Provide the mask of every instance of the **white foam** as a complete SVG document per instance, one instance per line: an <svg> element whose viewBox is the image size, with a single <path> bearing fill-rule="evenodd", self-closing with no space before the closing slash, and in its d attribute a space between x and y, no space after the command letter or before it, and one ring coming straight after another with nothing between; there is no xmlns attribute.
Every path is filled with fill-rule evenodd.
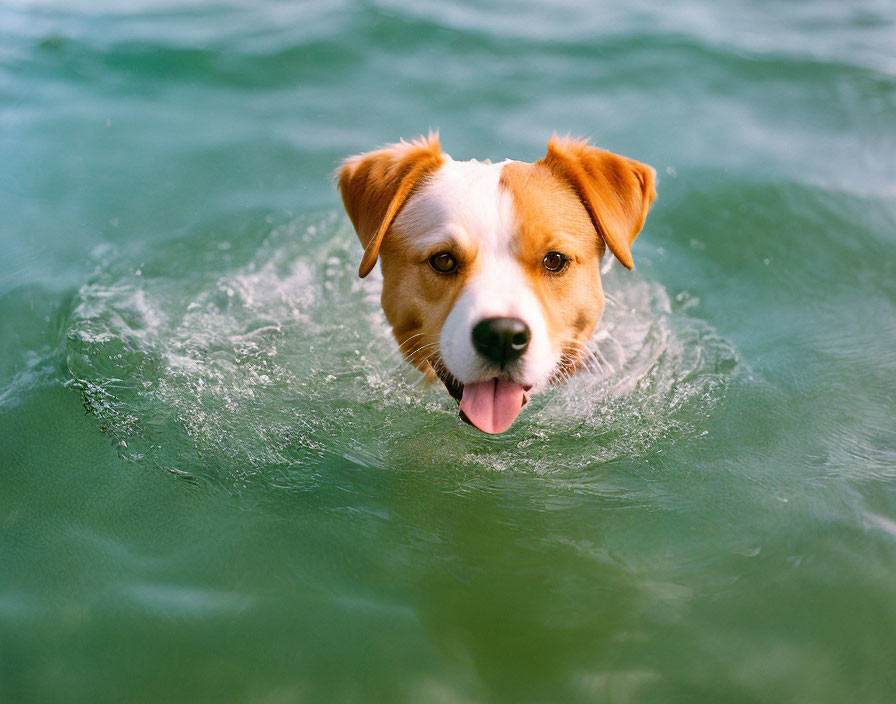
<svg viewBox="0 0 896 704"><path fill-rule="evenodd" d="M195 268L186 264L170 274L150 276L145 271L167 271L165 266L146 266L138 278L124 255L105 251L95 278L82 288L68 328L69 364L87 403L129 457L222 482L238 490L252 482L274 482L271 466L295 468L297 475L275 477L279 486L302 480L328 456L333 461L389 466L395 463L472 466L495 471L514 469L546 474L644 452L667 432L698 432L688 425L721 395L737 356L706 324L674 309L662 285L614 268L605 273L608 306L591 346L595 360L568 384L535 397L508 434L487 440L457 420L456 405L440 386L427 386L401 359L379 306L380 275L359 281L355 274L359 248L345 222L329 216L313 223L297 221L275 229L240 261L233 260L234 250L219 250L220 259L203 254ZM423 438L429 433L444 435L437 450ZM367 447L364 460L346 448ZM552 450L563 446L562 458Z"/></svg>

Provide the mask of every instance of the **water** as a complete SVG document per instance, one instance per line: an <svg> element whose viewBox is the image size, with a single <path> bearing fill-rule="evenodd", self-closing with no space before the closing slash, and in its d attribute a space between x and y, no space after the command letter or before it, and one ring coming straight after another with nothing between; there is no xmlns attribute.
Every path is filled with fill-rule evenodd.
<svg viewBox="0 0 896 704"><path fill-rule="evenodd" d="M737 701L890 702L896 687L896 351L896 9L889 3L639 3L620 8L573 2L519 4L393 3L38 2L0 2L0 389L0 701L442 701ZM487 437L458 422L455 403L400 363L378 304L378 277L356 279L360 251L328 176L341 157L432 128L455 158L537 159L553 131L591 135L596 143L655 165L660 196L634 249L636 272L607 266L608 307L593 346L601 363L533 401L507 435Z"/></svg>

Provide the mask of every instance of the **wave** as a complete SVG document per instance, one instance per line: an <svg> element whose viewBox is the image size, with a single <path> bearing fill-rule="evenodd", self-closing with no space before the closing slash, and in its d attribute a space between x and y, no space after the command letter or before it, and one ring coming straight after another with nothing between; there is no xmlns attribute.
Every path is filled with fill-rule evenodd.
<svg viewBox="0 0 896 704"><path fill-rule="evenodd" d="M239 492L254 484L292 488L308 486L328 464L417 471L437 467L575 474L594 464L643 453L672 433L679 438L700 433L701 421L723 393L738 364L736 351L706 324L687 315L688 301L672 301L660 284L612 269L605 275L609 306L592 344L601 365L578 374L572 383L535 397L510 432L495 438L480 434L458 421L456 406L440 386L428 386L400 359L378 302L378 276L361 281L355 275L358 246L345 220L329 214L314 218L299 218L249 235L239 243L220 240L213 232L200 233L174 247L139 257L109 249L98 251L96 272L79 291L66 329L66 353L71 385L82 392L86 406L128 459L157 466L199 482L210 481Z"/></svg>

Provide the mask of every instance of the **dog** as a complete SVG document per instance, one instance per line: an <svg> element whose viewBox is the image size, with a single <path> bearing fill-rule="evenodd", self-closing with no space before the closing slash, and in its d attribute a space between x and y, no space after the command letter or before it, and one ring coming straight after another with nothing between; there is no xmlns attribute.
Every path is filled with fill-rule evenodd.
<svg viewBox="0 0 896 704"><path fill-rule="evenodd" d="M633 268L631 248L656 197L654 168L579 140L552 136L545 156L534 163L515 161L456 161L442 151L437 133L347 158L335 174L343 203L364 250L358 273L363 279L380 260L383 283L381 304L403 356L431 380L439 379L458 402L460 417L485 433L498 434L508 429L532 395L569 376L584 362L588 344L605 306L599 263L607 248L628 270Z"/></svg>

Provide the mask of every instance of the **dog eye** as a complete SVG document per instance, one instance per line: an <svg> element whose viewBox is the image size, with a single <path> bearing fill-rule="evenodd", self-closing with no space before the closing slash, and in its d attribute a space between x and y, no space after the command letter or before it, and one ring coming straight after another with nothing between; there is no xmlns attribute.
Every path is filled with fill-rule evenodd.
<svg viewBox="0 0 896 704"><path fill-rule="evenodd" d="M454 272L457 268L457 264L455 259L451 253L447 252L440 252L429 257L429 265L437 272L441 274L446 274Z"/></svg>
<svg viewBox="0 0 896 704"><path fill-rule="evenodd" d="M542 263L545 269L553 273L559 273L565 269L569 261L567 256L557 251L550 251L544 257Z"/></svg>

